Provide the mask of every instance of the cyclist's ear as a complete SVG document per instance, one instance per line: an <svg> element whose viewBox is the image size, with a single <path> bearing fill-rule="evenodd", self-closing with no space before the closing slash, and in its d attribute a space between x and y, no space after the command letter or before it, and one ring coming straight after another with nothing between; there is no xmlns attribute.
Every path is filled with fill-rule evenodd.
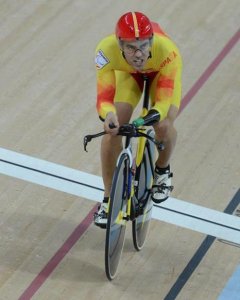
<svg viewBox="0 0 240 300"><path fill-rule="evenodd" d="M124 59L126 58L123 50L123 44L124 42L120 40L118 42L120 50Z"/></svg>
<svg viewBox="0 0 240 300"><path fill-rule="evenodd" d="M125 43L121 40L118 40L118 44L121 51L123 51L123 43Z"/></svg>
<svg viewBox="0 0 240 300"><path fill-rule="evenodd" d="M152 47L153 41L153 35L150 39L149 37L149 41L150 47Z"/></svg>

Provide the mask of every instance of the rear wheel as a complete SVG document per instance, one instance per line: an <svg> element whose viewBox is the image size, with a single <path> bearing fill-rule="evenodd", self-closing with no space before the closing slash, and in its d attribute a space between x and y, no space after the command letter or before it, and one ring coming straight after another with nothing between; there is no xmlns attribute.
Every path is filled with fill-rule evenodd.
<svg viewBox="0 0 240 300"><path fill-rule="evenodd" d="M134 198L135 196L136 210L136 217L133 221L132 226L132 230L133 240L134 246L137 251L140 251L143 247L146 240L147 235L149 228L152 213L153 203L151 199L151 189L153 178L153 163L152 161L154 153L154 148L151 148L150 144L147 141L145 148L142 162L139 166L136 171L135 182L137 182L137 186L135 188L135 193Z"/></svg>
<svg viewBox="0 0 240 300"><path fill-rule="evenodd" d="M128 155L124 154L120 157L119 162L114 174L113 179L108 216L107 228L106 233L105 256L105 268L106 274L109 280L112 280L116 275L124 243L125 235L127 211L128 189L129 163L129 159Z"/></svg>

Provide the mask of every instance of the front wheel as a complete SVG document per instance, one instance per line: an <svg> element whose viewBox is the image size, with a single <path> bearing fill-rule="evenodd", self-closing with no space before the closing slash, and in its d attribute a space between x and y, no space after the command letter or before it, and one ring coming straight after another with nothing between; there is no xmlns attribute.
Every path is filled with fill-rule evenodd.
<svg viewBox="0 0 240 300"><path fill-rule="evenodd" d="M120 157L118 165L114 173L112 187L110 195L110 200L106 233L105 254L105 271L107 276L109 280L112 280L116 275L124 243L126 226L127 212L128 188L129 174L130 164L128 155L124 154Z"/></svg>

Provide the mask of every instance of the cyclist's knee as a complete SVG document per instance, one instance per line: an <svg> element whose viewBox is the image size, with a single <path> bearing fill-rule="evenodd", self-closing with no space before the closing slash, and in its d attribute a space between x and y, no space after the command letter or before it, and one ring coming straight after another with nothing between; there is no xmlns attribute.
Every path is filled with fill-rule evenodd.
<svg viewBox="0 0 240 300"><path fill-rule="evenodd" d="M167 119L166 119L162 121L157 123L154 127L156 138L159 140L166 141L171 139L172 137L177 135L177 132L173 124L173 122L171 122Z"/></svg>

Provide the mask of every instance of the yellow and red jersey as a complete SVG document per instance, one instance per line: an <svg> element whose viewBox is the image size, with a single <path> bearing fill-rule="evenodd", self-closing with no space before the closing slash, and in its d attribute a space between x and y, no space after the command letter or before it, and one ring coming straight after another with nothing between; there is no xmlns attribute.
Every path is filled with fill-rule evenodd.
<svg viewBox="0 0 240 300"><path fill-rule="evenodd" d="M96 57L95 57L97 77L97 110L100 117L104 120L108 112L116 112L114 102L118 101L123 102L127 102L135 106L137 101L136 96L140 94L141 90L138 80L138 75L142 73L148 73L153 79L150 88L152 107L159 111L162 121L167 115L170 105L174 105L179 109L181 97L181 80L182 62L180 53L174 42L163 32L157 23L152 23L154 34L151 49L151 54L141 72L137 71L124 59L116 36L112 34L101 40L96 49ZM137 83L131 85L129 79ZM119 84L119 77L121 80L121 84Z"/></svg>

